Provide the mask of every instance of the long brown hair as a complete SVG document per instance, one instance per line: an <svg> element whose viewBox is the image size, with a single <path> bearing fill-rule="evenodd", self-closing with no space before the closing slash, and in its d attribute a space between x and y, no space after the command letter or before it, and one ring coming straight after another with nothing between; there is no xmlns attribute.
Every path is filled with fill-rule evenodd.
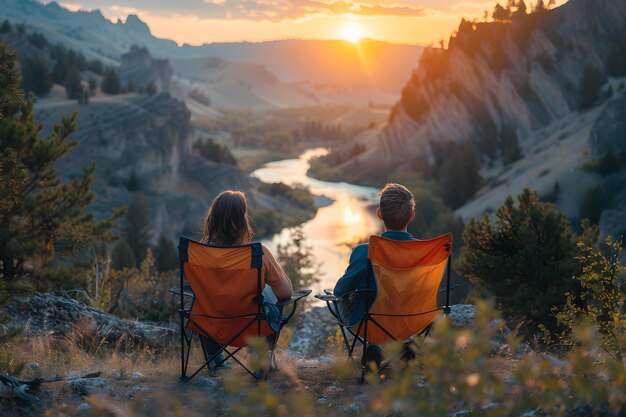
<svg viewBox="0 0 626 417"><path fill-rule="evenodd" d="M202 243L206 243L224 246L231 246L249 242L253 236L253 232L250 223L250 218L247 212L247 201L244 193L240 191L226 190L219 194L213 201L208 211L203 230Z"/></svg>

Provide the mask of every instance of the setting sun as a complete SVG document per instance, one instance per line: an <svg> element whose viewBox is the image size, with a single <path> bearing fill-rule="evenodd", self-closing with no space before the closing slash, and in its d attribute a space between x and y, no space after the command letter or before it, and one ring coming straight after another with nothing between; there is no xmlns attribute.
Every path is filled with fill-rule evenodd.
<svg viewBox="0 0 626 417"><path fill-rule="evenodd" d="M362 26L352 23L344 25L341 30L339 35L340 39L342 39L352 43L356 43L360 41L365 35L365 31Z"/></svg>

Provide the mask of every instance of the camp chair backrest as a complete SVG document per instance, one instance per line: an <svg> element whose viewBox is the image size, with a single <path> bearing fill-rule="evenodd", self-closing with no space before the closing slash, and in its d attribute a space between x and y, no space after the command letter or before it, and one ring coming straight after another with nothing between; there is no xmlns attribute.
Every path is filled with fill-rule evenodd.
<svg viewBox="0 0 626 417"><path fill-rule="evenodd" d="M198 334L208 333L214 340L223 345L228 343L232 346L247 346L246 336L266 336L273 333L265 319L261 323L261 334L256 322L234 340L230 340L260 313L261 292L265 284L262 272L262 262L263 250L260 243L256 243L234 247L219 247L206 245L182 238L179 250L184 275L192 289L195 297L187 327Z"/></svg>
<svg viewBox="0 0 626 417"><path fill-rule="evenodd" d="M430 240L397 241L378 236L370 236L368 254L377 282L377 296L369 311L372 319L383 327L399 341L405 340L426 328L434 319L438 313L437 297L439 287L443 277L448 259L451 253L452 234L447 234ZM377 344L389 343L394 340L376 324L369 322L367 338L370 343Z"/></svg>

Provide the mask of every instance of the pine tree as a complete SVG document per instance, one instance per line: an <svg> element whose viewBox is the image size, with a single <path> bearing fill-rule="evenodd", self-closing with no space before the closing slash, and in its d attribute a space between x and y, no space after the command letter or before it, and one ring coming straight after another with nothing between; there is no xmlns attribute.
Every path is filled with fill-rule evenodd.
<svg viewBox="0 0 626 417"><path fill-rule="evenodd" d="M537 0L537 2L534 9L534 13L541 13L547 11L547 9L543 0Z"/></svg>
<svg viewBox="0 0 626 417"><path fill-rule="evenodd" d="M552 307L564 305L566 291L576 291L576 285L572 277L580 271L580 266L575 258L579 254L577 243L581 238L573 234L570 223L562 213L557 212L553 204L540 202L536 192L526 189L517 199L517 206L511 196L497 211L495 223L487 215L481 220L472 219L463 232L464 246L457 267L458 271L472 281L480 294L494 296L497 306L503 313L507 322L519 328L522 334L529 337L536 333L540 324L553 331L557 322L551 314Z"/></svg>
<svg viewBox="0 0 626 417"><path fill-rule="evenodd" d="M495 22L504 22L510 20L510 11L506 9L498 3L497 3L494 9L492 16Z"/></svg>
<svg viewBox="0 0 626 417"><path fill-rule="evenodd" d="M140 192L132 192L123 228L122 234L130 247L137 262L142 262L150 245L150 241L152 236L151 227L152 226L149 204L144 194Z"/></svg>
<svg viewBox="0 0 626 417"><path fill-rule="evenodd" d="M44 95L51 91L53 84L51 74L45 62L32 59L27 59L22 66L22 80L21 87L28 92L32 92L37 95Z"/></svg>
<svg viewBox="0 0 626 417"><path fill-rule="evenodd" d="M171 271L177 269L179 265L178 253L174 244L170 239L163 235L159 237L158 243L154 250L154 255L156 267L159 272Z"/></svg>
<svg viewBox="0 0 626 417"><path fill-rule="evenodd" d="M527 13L527 5L526 5L524 0L519 0L517 4L516 5L516 10L514 14L514 18L515 17L525 16Z"/></svg>
<svg viewBox="0 0 626 417"><path fill-rule="evenodd" d="M4 44L0 43L0 120L7 115L9 111L13 111L12 107L20 104L23 100L23 92L17 87L20 82L20 75L16 68L16 57L14 52Z"/></svg>
<svg viewBox="0 0 626 417"><path fill-rule="evenodd" d="M39 137L40 127L35 124L33 112L33 96L19 102L5 104L1 107L0 132L0 212L0 281L11 282L35 271L39 271L52 259L81 249L89 242L110 240L114 220L120 213L116 211L111 218L98 222L83 210L94 200L94 194L90 191L95 165L88 166L82 174L70 181L64 182L57 175L55 163L72 149L76 143L69 140L69 136L75 129L76 114L62 120L62 124L54 126L50 135L45 138ZM14 55L7 51L8 47L0 43L0 56L14 58L9 62L3 61L0 73L0 90L4 96L21 96L18 88L19 78L15 73Z"/></svg>
<svg viewBox="0 0 626 417"><path fill-rule="evenodd" d="M77 69L72 67L67 73L64 84L66 92L67 98L73 100L82 100L83 90L80 75Z"/></svg>
<svg viewBox="0 0 626 417"><path fill-rule="evenodd" d="M9 21L5 19L0 27L0 33L11 33L12 29L11 25Z"/></svg>
<svg viewBox="0 0 626 417"><path fill-rule="evenodd" d="M103 76L101 84L101 91L107 94L115 95L122 93L122 87L121 82L119 78L115 69L110 68L105 70Z"/></svg>
<svg viewBox="0 0 626 417"><path fill-rule="evenodd" d="M65 50L53 50L53 54L55 55L56 62L53 68L52 73L53 82L57 84L64 85L65 81L69 67L66 61Z"/></svg>
<svg viewBox="0 0 626 417"><path fill-rule="evenodd" d="M127 268L134 268L137 264L136 259L132 250L128 243L124 239L120 239L114 246L111 253L111 267L116 270L121 270Z"/></svg>
<svg viewBox="0 0 626 417"><path fill-rule="evenodd" d="M553 195L557 198L559 197L561 193L561 189L560 184L558 180L556 180L554 186L553 191Z"/></svg>
<svg viewBox="0 0 626 417"><path fill-rule="evenodd" d="M283 244L279 244L277 250L277 259L282 266L285 272L292 280L294 290L309 288L314 285L319 281L321 273L309 246L307 245L302 227L298 226L291 230L290 237L290 242Z"/></svg>

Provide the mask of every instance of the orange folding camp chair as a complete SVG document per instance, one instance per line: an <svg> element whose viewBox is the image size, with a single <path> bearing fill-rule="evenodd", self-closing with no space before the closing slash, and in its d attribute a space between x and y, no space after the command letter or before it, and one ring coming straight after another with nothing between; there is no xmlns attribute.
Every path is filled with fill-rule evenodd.
<svg viewBox="0 0 626 417"><path fill-rule="evenodd" d="M369 273L374 273L376 288L357 289L338 298L329 291L315 297L326 302L330 312L337 320L350 359L353 355L358 342L364 347L360 365L361 370L360 381L363 382L366 369L366 348L370 345L382 345L394 342L405 342L405 349L409 349L415 355L410 345L416 344L412 336L427 335L435 318L441 310L447 315L450 311L449 295L452 288L450 281L450 265L452 249L452 234L448 234L429 240L396 241L379 236L370 236L368 245ZM360 320L351 316L351 311L357 303L360 298L368 307ZM438 294L442 292L446 292L446 300L444 308L438 306ZM382 363L377 372L381 373L395 357ZM445 287L440 288L446 268L447 276Z"/></svg>
<svg viewBox="0 0 626 417"><path fill-rule="evenodd" d="M181 381L188 381L210 364L220 365L228 359L232 359L257 380L276 368L275 357L275 347L282 328L295 313L298 301L310 294L310 290L297 291L291 298L277 301L274 305L278 307L292 305L291 313L286 317L281 318L278 330L272 330L263 307L263 290L266 282L262 272L263 249L261 243L255 243L232 247L209 246L181 236L179 243L180 273L180 285L169 290L180 297L181 353ZM275 335L270 340L268 369L254 372L235 356L243 348L248 346L248 337L265 337ZM220 347L211 357L205 357L205 363L188 376L189 359L194 334L205 337Z"/></svg>

